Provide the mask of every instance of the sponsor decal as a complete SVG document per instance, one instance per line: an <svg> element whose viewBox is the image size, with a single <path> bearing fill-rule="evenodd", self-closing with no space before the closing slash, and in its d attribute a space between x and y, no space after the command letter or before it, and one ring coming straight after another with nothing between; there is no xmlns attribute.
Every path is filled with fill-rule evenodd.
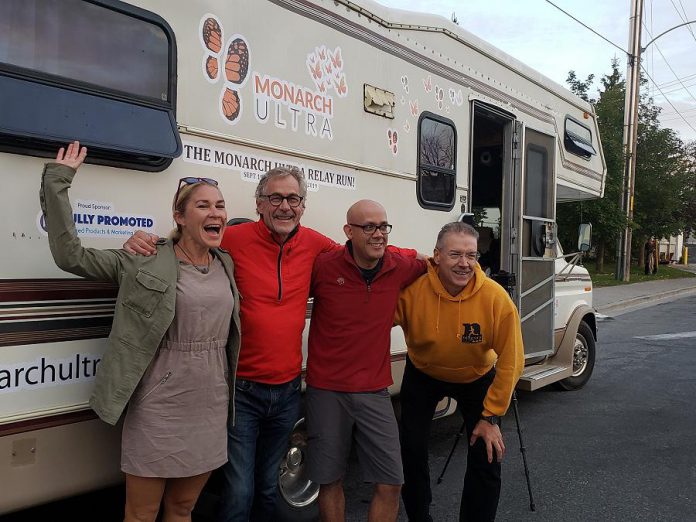
<svg viewBox="0 0 696 522"><path fill-rule="evenodd" d="M129 238L136 230L141 230L153 233L155 225L154 217L147 215L140 215L127 212L118 212L113 203L93 200L76 200L72 202L74 223L79 237L122 238ZM43 235L47 236L44 213L39 212L37 219L37 227Z"/></svg>

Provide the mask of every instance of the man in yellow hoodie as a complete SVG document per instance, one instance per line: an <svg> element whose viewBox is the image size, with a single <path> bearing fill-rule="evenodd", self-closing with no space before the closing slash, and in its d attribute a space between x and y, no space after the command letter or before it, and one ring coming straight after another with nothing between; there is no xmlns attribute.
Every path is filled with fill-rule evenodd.
<svg viewBox="0 0 696 522"><path fill-rule="evenodd" d="M428 460L428 442L431 420L438 402L446 396L455 398L465 421L470 444L460 510L460 521L491 521L495 519L501 486L501 461L506 451L500 427L500 418L508 409L513 391L525 363L519 317L513 302L503 288L485 275L478 264L477 231L467 223L456 222L445 225L439 232L433 258L427 272L401 293L394 321L403 328L409 350L401 390L401 446L405 483L401 491L409 522L431 521L429 506L432 500Z"/></svg>

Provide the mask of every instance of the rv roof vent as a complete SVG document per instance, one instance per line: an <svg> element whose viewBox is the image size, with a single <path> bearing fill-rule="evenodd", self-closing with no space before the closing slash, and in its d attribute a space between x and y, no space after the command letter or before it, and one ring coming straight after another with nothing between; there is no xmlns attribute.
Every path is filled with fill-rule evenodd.
<svg viewBox="0 0 696 522"><path fill-rule="evenodd" d="M391 92L366 84L364 84L364 111L391 119L394 119L395 94Z"/></svg>

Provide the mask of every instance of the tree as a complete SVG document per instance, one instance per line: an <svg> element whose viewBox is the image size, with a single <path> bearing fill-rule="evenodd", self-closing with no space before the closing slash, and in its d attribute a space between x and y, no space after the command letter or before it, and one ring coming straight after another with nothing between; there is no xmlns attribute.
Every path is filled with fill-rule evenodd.
<svg viewBox="0 0 696 522"><path fill-rule="evenodd" d="M597 271L603 271L605 261L625 226L625 217L620 205L624 159L622 139L623 133L623 119L625 83L618 69L619 64L617 58L611 62L612 72L601 78L601 89L595 106L602 145L607 166L607 174L603 199L580 202L568 203L559 206L557 210L557 218L559 225L559 233L562 243L573 244L578 224L582 222L591 222L593 226L593 241L596 246L596 257ZM588 95L594 75L590 75L584 82L578 80L574 72L570 71L568 81L573 92L582 98L591 101Z"/></svg>
<svg viewBox="0 0 696 522"><path fill-rule="evenodd" d="M639 264L643 263L644 243L651 238L660 238L696 229L696 142L685 146L672 129L661 128L658 118L661 109L644 93L640 99L633 220L631 224L633 253ZM611 73L602 77L595 109L607 167L604 199L560 205L556 211L561 241L573 238L579 222L593 223L593 239L596 246L597 271L603 271L604 260L611 258L612 246L616 244L626 225L626 218L621 206L623 187L624 156L623 151L623 123L625 83L618 68L618 60L612 60ZM589 75L585 81L579 80L574 72L570 70L567 81L572 91L583 99L593 102L589 95L594 75ZM647 81L641 78L641 85Z"/></svg>

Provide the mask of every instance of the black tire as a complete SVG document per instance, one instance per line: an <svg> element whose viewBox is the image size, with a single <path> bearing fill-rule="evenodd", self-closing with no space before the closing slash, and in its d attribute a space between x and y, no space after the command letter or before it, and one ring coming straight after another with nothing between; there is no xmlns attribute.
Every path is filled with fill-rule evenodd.
<svg viewBox="0 0 696 522"><path fill-rule="evenodd" d="M302 417L296 424L290 439L287 452L280 464L278 485L276 511L274 520L281 522L315 522L319 520L318 496L318 486L307 478L306 461L305 455L307 438L304 419Z"/></svg>
<svg viewBox="0 0 696 522"><path fill-rule="evenodd" d="M568 391L580 389L588 382L592 374L595 362L596 346L595 339L592 330L586 322L582 321L580 322L576 335L573 358L573 374L570 376L556 383L557 388Z"/></svg>

